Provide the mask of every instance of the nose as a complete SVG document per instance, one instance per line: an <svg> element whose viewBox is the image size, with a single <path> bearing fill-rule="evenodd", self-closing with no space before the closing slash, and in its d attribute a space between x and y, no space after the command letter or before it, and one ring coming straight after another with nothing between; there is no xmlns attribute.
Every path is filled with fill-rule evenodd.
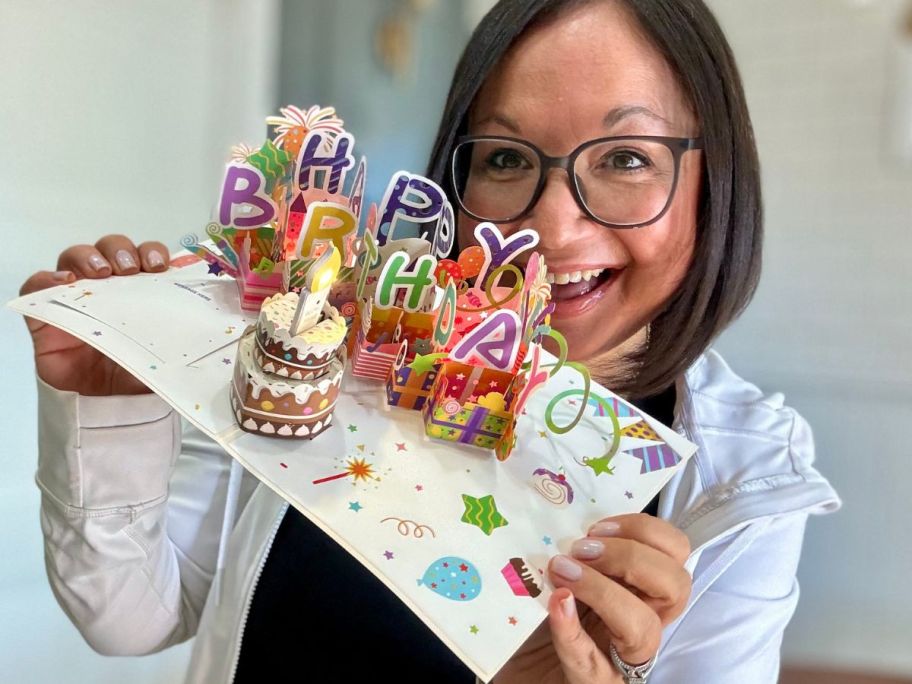
<svg viewBox="0 0 912 684"><path fill-rule="evenodd" d="M539 234L541 247L548 252L559 250L584 237L595 225L582 210L574 196L568 171L558 168L553 168L548 171L542 192L537 201L525 218L522 227L534 228Z"/></svg>

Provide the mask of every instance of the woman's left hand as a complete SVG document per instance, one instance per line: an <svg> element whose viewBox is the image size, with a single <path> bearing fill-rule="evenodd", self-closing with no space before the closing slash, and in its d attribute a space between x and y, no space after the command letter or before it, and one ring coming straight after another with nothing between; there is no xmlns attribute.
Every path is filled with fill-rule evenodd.
<svg viewBox="0 0 912 684"><path fill-rule="evenodd" d="M690 553L689 541L685 535L666 521L642 513L606 518L593 525L585 538L573 542L571 557L557 556L550 561L549 576L556 588L549 602L550 641L535 634L502 671L496 681L524 681L532 675L539 681L577 683L620 683L624 681L610 659L609 647L612 643L622 660L633 665L644 663L654 657L661 643L662 629L682 613L690 596L691 576L683 566ZM577 608L575 598L588 607Z"/></svg>

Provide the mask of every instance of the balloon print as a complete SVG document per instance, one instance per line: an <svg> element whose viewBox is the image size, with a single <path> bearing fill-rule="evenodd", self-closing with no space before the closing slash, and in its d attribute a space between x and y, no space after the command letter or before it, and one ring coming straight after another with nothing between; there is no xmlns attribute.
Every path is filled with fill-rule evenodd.
<svg viewBox="0 0 912 684"><path fill-rule="evenodd" d="M427 587L442 597L456 601L470 601L478 596L482 586L480 574L472 563L459 557L442 557L430 565L422 578L418 580L418 584Z"/></svg>

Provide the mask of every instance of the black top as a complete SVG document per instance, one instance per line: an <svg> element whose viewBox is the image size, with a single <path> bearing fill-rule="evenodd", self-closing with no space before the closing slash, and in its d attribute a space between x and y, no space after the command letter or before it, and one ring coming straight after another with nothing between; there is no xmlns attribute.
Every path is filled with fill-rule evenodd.
<svg viewBox="0 0 912 684"><path fill-rule="evenodd" d="M278 531L254 593L244 631L234 684L286 680L289 669L301 673L293 679L304 681L373 682L384 681L388 672L409 680L469 684L475 681L473 673L392 593L375 576L295 509L289 506ZM666 391L637 403L639 408L664 423L672 424L675 393L673 385ZM643 511L656 516L658 495Z"/></svg>

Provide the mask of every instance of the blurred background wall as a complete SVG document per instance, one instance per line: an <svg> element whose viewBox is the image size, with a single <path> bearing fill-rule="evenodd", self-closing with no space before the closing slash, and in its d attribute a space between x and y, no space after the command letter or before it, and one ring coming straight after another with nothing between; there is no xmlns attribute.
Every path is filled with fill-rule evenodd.
<svg viewBox="0 0 912 684"><path fill-rule="evenodd" d="M816 428L819 466L846 499L842 513L810 522L800 571L802 598L783 647L786 664L875 670L912 678L912 598L905 581L912 567L911 507L906 484L910 451L901 431L912 422L912 283L906 263L912 248L912 169L893 159L887 103L894 88L892 48L904 0L710 0L739 60L755 125L763 168L767 221L765 271L755 303L717 345L737 372L769 391L782 391ZM202 228L214 201L224 159L233 142L262 140L264 117L282 103L334 105L356 137L358 150L369 157L369 195L378 198L391 172L401 168L422 172L457 55L488 0L218 0L138 2L0 0L0 228L7 248L0 256L0 294L10 299L31 271L52 267L60 249L113 231L175 245L181 234ZM6 475L0 484L0 671L5 682L179 682L189 651L187 645L141 659L102 658L90 651L55 603L45 579L37 511L33 377L28 337L20 320L3 309L0 341L7 387L26 391L0 393L0 461Z"/></svg>

